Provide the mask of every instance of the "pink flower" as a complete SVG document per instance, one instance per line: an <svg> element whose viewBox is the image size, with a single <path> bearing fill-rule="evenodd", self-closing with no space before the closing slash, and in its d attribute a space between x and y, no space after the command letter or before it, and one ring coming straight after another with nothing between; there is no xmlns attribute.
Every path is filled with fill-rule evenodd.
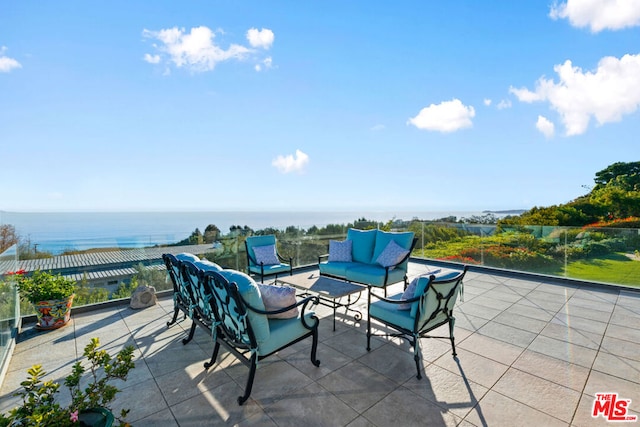
<svg viewBox="0 0 640 427"><path fill-rule="evenodd" d="M78 410L74 411L76 412L71 412L70 416L70 420L73 422L78 422Z"/></svg>

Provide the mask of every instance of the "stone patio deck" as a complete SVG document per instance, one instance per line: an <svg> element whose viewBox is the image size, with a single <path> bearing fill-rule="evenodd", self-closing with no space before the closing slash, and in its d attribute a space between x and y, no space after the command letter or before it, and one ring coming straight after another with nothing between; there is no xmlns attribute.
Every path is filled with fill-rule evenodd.
<svg viewBox="0 0 640 427"><path fill-rule="evenodd" d="M316 307L321 319L318 355L322 365L316 369L309 361L310 339L263 360L257 372L251 399L243 406L236 405L245 383L248 369L224 352L216 367L205 372L202 364L209 359L213 346L210 337L200 329L191 344L180 343L191 323L187 320L167 328L173 301L167 297L154 306L137 312L124 305L74 315L70 326L41 334L25 324L0 393L0 410L4 412L16 405L17 398L12 396L26 376L26 368L41 362L52 379L64 378L91 337L99 337L103 347L114 353L128 343L136 347L136 366L126 383L121 383L116 408L125 407L132 409L127 419L134 426L262 425L267 426L401 426L418 425L441 426L594 426L611 424L602 417L592 418L591 413L595 393L612 392L632 401L630 415L640 414L640 292L573 285L556 284L541 278L532 280L469 271L464 283L464 301L458 301L455 332L458 355L454 360L448 340L429 339L422 342L425 375L417 381L410 347L403 341L373 338L371 353L366 351L366 320L354 324L353 318L338 315L337 330L332 332L331 309ZM425 265L410 263L410 275L424 273Z"/></svg>

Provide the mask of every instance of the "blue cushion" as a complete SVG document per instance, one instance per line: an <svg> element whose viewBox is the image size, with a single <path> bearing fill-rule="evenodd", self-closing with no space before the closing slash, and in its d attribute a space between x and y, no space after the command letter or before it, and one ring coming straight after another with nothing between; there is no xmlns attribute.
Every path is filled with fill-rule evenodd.
<svg viewBox="0 0 640 427"><path fill-rule="evenodd" d="M262 236L251 236L246 238L246 242L249 254L255 261L255 254L253 248L257 246L261 246L272 245L276 244L276 239L274 235L266 235Z"/></svg>
<svg viewBox="0 0 640 427"><path fill-rule="evenodd" d="M219 273L226 278L230 283L235 282L241 295L246 302L253 307L260 310L266 310L262 300L258 286L252 278L244 273L233 270L223 270ZM253 329L256 340L260 345L268 341L270 336L269 329L269 324L266 316L261 314L256 313L247 308L249 321Z"/></svg>
<svg viewBox="0 0 640 427"><path fill-rule="evenodd" d="M289 264L283 264L271 265L264 265L264 275L270 275L285 272L289 272L290 268ZM250 272L256 274L261 274L261 267L253 265L249 267Z"/></svg>
<svg viewBox="0 0 640 427"><path fill-rule="evenodd" d="M180 261L188 261L194 263L200 260L197 256L190 253L181 253L174 256Z"/></svg>
<svg viewBox="0 0 640 427"><path fill-rule="evenodd" d="M346 272L346 278L347 280L379 287L385 286L384 280L385 276L385 269L377 264L359 264L354 266L349 267ZM387 281L387 285L403 281L406 271L401 268L397 268L389 271L389 276Z"/></svg>
<svg viewBox="0 0 640 427"><path fill-rule="evenodd" d="M215 271L220 272L222 269L219 265L208 260L204 259L201 260L194 263L194 265L200 269L204 271Z"/></svg>
<svg viewBox="0 0 640 427"><path fill-rule="evenodd" d="M404 328L408 330L413 330L414 326L414 321L415 315L411 316L409 311L405 310L397 310L398 304L393 304L383 301L376 301L371 303L369 310L370 316L379 319L386 321L390 323ZM402 294L400 293L389 297L389 299L398 300L401 298Z"/></svg>
<svg viewBox="0 0 640 427"><path fill-rule="evenodd" d="M269 341L260 345L258 349L258 355L262 356L267 355L286 345L310 332L310 330L304 327L301 320L300 315L298 317L290 319L269 319L270 337ZM316 323L311 317L315 313L311 311L305 311L305 317L307 320L307 324L312 325Z"/></svg>
<svg viewBox="0 0 640 427"><path fill-rule="evenodd" d="M347 240L352 240L353 261L364 263L371 263L376 238L377 230L359 230L350 228L347 233Z"/></svg>
<svg viewBox="0 0 640 427"><path fill-rule="evenodd" d="M375 245L372 258L373 262L377 262L376 261L380 255L385 249L391 240L392 240L401 247L407 250L409 250L413 241L414 233L412 232L388 232L377 230L377 233L375 241Z"/></svg>
<svg viewBox="0 0 640 427"><path fill-rule="evenodd" d="M342 262L321 262L318 266L321 274L324 274L334 276L341 278L346 278L346 273L347 269L356 265L358 265L354 263Z"/></svg>

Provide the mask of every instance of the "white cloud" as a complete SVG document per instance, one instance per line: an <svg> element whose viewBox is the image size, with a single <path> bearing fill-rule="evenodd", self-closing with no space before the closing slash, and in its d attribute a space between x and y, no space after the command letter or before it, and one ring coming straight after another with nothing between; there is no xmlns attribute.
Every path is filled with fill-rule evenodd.
<svg viewBox="0 0 640 427"><path fill-rule="evenodd" d="M555 130L555 125L545 117L539 115L536 123L536 127L546 138L550 138L554 136Z"/></svg>
<svg viewBox="0 0 640 427"><path fill-rule="evenodd" d="M304 171L304 169L309 162L309 156L297 148L295 155L289 155L285 156L281 155L277 156L272 162L272 166L276 167L281 173L302 172Z"/></svg>
<svg viewBox="0 0 640 427"><path fill-rule="evenodd" d="M605 57L600 60L596 71L584 71L580 68L572 66L572 62L568 60L563 64L554 66L554 71L559 75L559 83L542 77L537 81L535 91L531 91L525 88L521 89L510 88L510 92L516 95L522 102L548 101L551 107L559 113L566 130L566 135L578 135L586 132L591 116L601 125L607 123L620 121L623 116L635 112L640 106L640 54L636 55L626 55L619 59L614 57Z"/></svg>
<svg viewBox="0 0 640 427"><path fill-rule="evenodd" d="M183 29L175 27L158 31L143 30L144 37L158 39L162 44L155 47L163 54L168 55L170 61L178 68L184 67L194 71L209 71L214 69L217 63L233 59L242 59L250 53L250 48L236 44L232 44L225 50L214 43L215 33L205 25L191 29L188 33ZM156 60L154 55L146 54L144 59L149 63L149 59Z"/></svg>
<svg viewBox="0 0 640 427"><path fill-rule="evenodd" d="M549 15L552 19L561 19L568 18L572 26L579 27L589 27L592 32L596 33L605 29L616 30L640 25L640 0L569 0L565 3L556 3L552 5Z"/></svg>
<svg viewBox="0 0 640 427"><path fill-rule="evenodd" d="M8 73L14 69L23 67L17 60L11 58L4 55L5 51L9 49L3 45L0 49L0 72Z"/></svg>
<svg viewBox="0 0 640 427"><path fill-rule="evenodd" d="M484 99L483 102L485 106L490 106L492 102L492 100L490 99Z"/></svg>
<svg viewBox="0 0 640 427"><path fill-rule="evenodd" d="M433 104L422 109L417 116L409 119L407 123L413 125L420 129L444 132L451 132L472 126L471 118L475 117L475 111L473 107L463 105L461 101L457 99L443 102L437 105Z"/></svg>
<svg viewBox="0 0 640 427"><path fill-rule="evenodd" d="M374 126L369 130L376 132L381 131L387 128L382 124L378 124Z"/></svg>
<svg viewBox="0 0 640 427"><path fill-rule="evenodd" d="M161 59L160 55L151 55L147 53L147 54L144 55L144 60L149 63L153 64L157 64L159 63Z"/></svg>
<svg viewBox="0 0 640 427"><path fill-rule="evenodd" d="M273 61L271 57L267 57L261 62L263 63L256 64L254 67L255 70L259 72L262 71L263 67L266 69L268 69L272 68L273 64L272 66Z"/></svg>
<svg viewBox="0 0 640 427"><path fill-rule="evenodd" d="M499 110L501 110L511 108L512 104L510 100L502 100L497 104L496 108Z"/></svg>
<svg viewBox="0 0 640 427"><path fill-rule="evenodd" d="M531 103L535 101L539 101L543 99L540 95L525 88L518 89L511 86L508 91L513 94L522 102Z"/></svg>
<svg viewBox="0 0 640 427"><path fill-rule="evenodd" d="M251 28L246 32L246 37L252 47L259 47L265 49L269 49L272 45L274 41L274 34L272 30L266 29L259 30L255 28Z"/></svg>

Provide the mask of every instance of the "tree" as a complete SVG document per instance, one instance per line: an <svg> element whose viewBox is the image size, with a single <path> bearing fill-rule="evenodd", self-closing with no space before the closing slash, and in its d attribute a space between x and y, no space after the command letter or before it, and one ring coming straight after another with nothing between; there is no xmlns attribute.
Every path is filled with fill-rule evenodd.
<svg viewBox="0 0 640 427"><path fill-rule="evenodd" d="M594 191L615 181L615 185L626 191L640 191L640 162L633 162L627 163L621 162L617 162L596 173L596 176L594 180L596 184Z"/></svg>
<svg viewBox="0 0 640 427"><path fill-rule="evenodd" d="M205 229L204 234L204 242L207 243L211 243L215 242L218 238L221 232L221 231L217 226L213 224L209 224Z"/></svg>
<svg viewBox="0 0 640 427"><path fill-rule="evenodd" d="M196 228L189 238L189 244L195 245L196 244L202 244L204 240L202 234L198 228Z"/></svg>
<svg viewBox="0 0 640 427"><path fill-rule="evenodd" d="M19 237L16 231L14 226L9 224L0 225L0 253L5 251L8 248L13 245L18 244L19 240Z"/></svg>

